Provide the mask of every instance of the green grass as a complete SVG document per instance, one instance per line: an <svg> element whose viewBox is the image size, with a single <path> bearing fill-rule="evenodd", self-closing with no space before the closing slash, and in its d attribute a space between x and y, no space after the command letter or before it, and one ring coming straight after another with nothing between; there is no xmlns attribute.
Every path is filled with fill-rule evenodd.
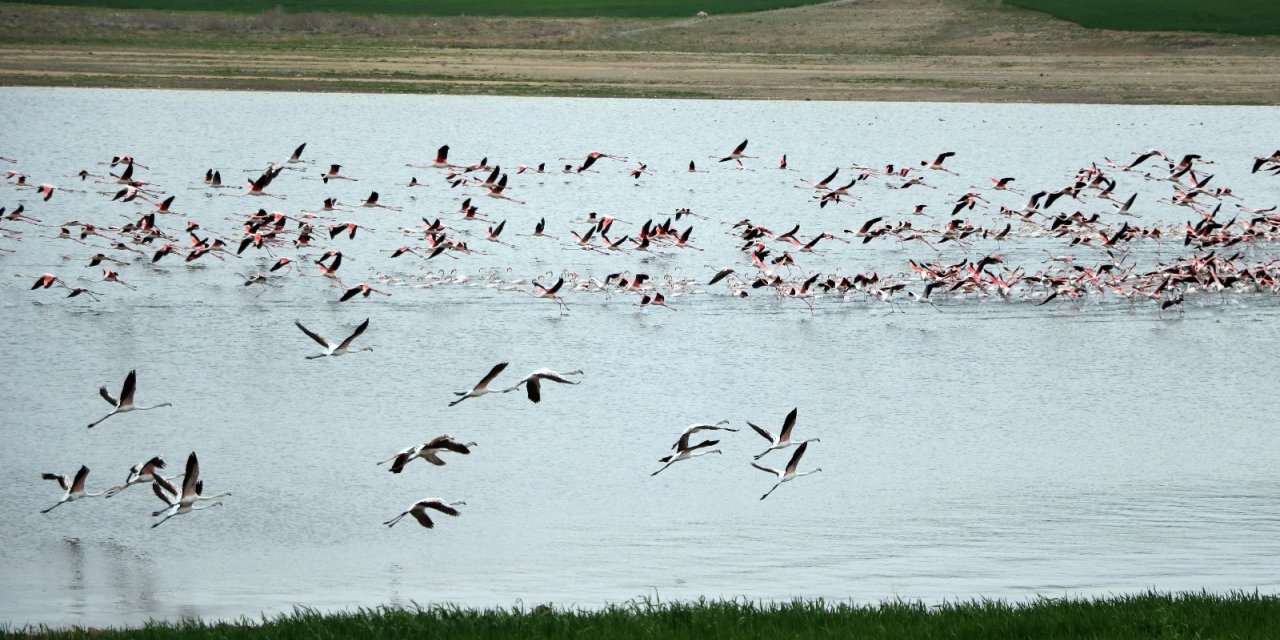
<svg viewBox="0 0 1280 640"><path fill-rule="evenodd" d="M0 638L29 635L50 638L221 638L386 638L467 640L473 638L579 638L693 640L768 638L915 639L987 640L994 638L1080 639L1191 638L1280 638L1280 599L1255 593L1211 594L1147 594L1090 599L1043 599L1018 606L1000 601L979 601L930 607L917 603L895 602L867 606L813 601L766 604L724 601L662 604L647 600L596 610L545 608L506 610L475 610L446 607L414 608L383 608L325 615L301 608L290 614L260 620L212 624L197 621L154 623L135 629L0 630Z"/></svg>
<svg viewBox="0 0 1280 640"><path fill-rule="evenodd" d="M1088 27L1132 31L1193 31L1227 33L1246 35L1280 35L1280 1L1276 0L1004 0L1007 4L1048 13L1054 16Z"/></svg>
<svg viewBox="0 0 1280 640"><path fill-rule="evenodd" d="M129 9L208 11L221 11L237 13L259 13L279 7L288 12L329 12L361 14L452 16L571 17L692 17L700 10L711 14L740 13L816 4L821 0L17 0L33 4Z"/></svg>

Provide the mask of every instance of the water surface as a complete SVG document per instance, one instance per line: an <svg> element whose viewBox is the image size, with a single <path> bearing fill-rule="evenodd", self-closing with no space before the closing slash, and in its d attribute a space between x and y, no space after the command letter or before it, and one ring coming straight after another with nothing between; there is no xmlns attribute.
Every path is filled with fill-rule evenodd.
<svg viewBox="0 0 1280 640"><path fill-rule="evenodd" d="M123 224L146 208L113 203L68 175L126 152L152 167L140 174L178 197L160 225L181 240L186 219L238 241L240 220L259 205L294 214L329 196L356 203L374 189L403 213L360 210L335 216L372 227L351 240L318 241L344 250L349 283L367 281L393 293L335 305L337 291L317 277L283 277L263 293L240 278L275 261L263 252L194 264L127 257L120 276L139 289L75 282L104 294L99 302L28 290L29 278L12 278L0 291L4 449L0 456L0 622L133 625L149 618L257 616L301 605L330 609L393 603L602 605L638 596L937 600L1189 589L1278 591L1280 569L1280 454L1266 388L1278 373L1277 302L1269 295L1200 296L1180 314L1117 300L1037 307L1034 301L969 300L894 308L854 297L805 305L754 292L747 300L700 284L668 299L678 311L638 308L638 295L565 292L570 311L484 282L570 271L585 278L625 271L703 282L722 265L747 270L729 226L743 217L779 230L836 231L925 202L934 210L991 176L1014 175L1027 189L1064 187L1079 167L1155 147L1217 160L1216 179L1260 208L1280 201L1280 182L1247 170L1280 119L1275 108L656 101L3 89L0 151L35 181L88 190L39 202L30 191L0 190L1 203L46 220ZM685 205L711 219L693 221L699 251L597 254L553 240L508 237L514 248L469 239L486 254L426 262L382 252L416 240L400 232L425 216L459 226L457 203L476 190L447 189L436 172L403 166L429 159L447 142L456 161L558 166L598 150L645 161L655 172L632 181L623 163L601 161L589 175L511 175L511 193L526 205L480 198L481 212L525 234L540 217L563 238L589 210L622 218L614 237ZM149 528L158 502L145 487L39 514L60 495L40 474L91 466L91 491L121 481L132 463L163 453L175 472L194 449L208 490L234 492L220 507ZM820 209L795 184L852 163L913 165L946 149L960 177L929 174L937 192L860 186L861 203ZM305 141L309 158L340 163L361 182L323 184L287 170L272 188L289 199L264 202L186 189L212 166L236 182ZM796 256L804 271L905 273L908 259L974 260L995 246L928 248L887 243L825 245L825 254ZM101 272L84 266L95 248L49 237L57 230L4 223L25 231L22 241L0 240L0 273L95 279ZM772 480L747 464L763 444L744 420L776 429L792 407L799 407L798 437L818 437L801 466L823 468L759 501ZM445 405L498 361L511 361L508 382L540 366L587 371L581 386L548 388L536 407L516 393ZM681 463L650 477L685 424L722 419L745 430L720 437L723 454ZM472 455L391 475L374 462L442 432L479 443ZM83 426L109 409L94 392L138 369L140 403L173 402L175 407L112 418L91 432ZM336 338L369 316L368 353L308 362L316 347L291 325L295 319ZM418 499L433 495L468 501L459 519L439 517L435 530L379 524ZM1141 193L1143 223L1190 220L1187 210L1155 203L1170 188L1127 175L1122 189ZM1029 239L999 247L1011 264L1042 268L1051 240ZM749 137L748 172L713 161ZM1180 255L1177 247L1144 246L1138 258L1149 265ZM988 193L994 205L1021 206L1023 196ZM468 283L423 286L455 269ZM981 209L968 216L991 226L1005 220ZM1265 245L1247 249L1261 262L1275 251ZM797 173L772 169L783 152ZM782 467L788 454L773 453L761 462ZM691 158L711 173L684 172ZM273 255L317 255L285 247Z"/></svg>

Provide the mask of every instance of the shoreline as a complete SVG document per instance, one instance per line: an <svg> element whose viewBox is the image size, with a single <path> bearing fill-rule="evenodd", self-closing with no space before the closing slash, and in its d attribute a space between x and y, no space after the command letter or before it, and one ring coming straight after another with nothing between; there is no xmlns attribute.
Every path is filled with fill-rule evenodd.
<svg viewBox="0 0 1280 640"><path fill-rule="evenodd" d="M159 54L155 50L100 47L29 47L0 45L0 84L7 86L43 86L328 92L579 97L1018 103L1260 105L1280 105L1280 69L1271 60L1219 57L1189 62L1127 57L1072 59L976 56L925 56L811 61L788 56L763 61L758 54L693 54L620 51L607 53L607 65L596 61L598 52L531 50L418 50L397 56L354 61L347 52L313 52L291 54L262 50L235 51L189 50ZM1131 70L1138 63L1144 71Z"/></svg>
<svg viewBox="0 0 1280 640"><path fill-rule="evenodd" d="M144 630L149 637L292 637L326 635L340 637L515 637L534 638L573 635L616 638L858 637L863 638L978 637L1099 638L1164 637L1267 637L1280 627L1280 597L1245 591L1222 592L1147 592L1099 597L1039 598L1024 602L978 599L930 605L917 601L888 600L872 604L797 599L785 602L702 599L684 602L663 602L645 596L623 604L587 609L540 604L530 607L468 609L450 605L385 606L324 613L298 606L291 613L225 622L200 620L156 621L129 627L0 627L0 638L130 637Z"/></svg>

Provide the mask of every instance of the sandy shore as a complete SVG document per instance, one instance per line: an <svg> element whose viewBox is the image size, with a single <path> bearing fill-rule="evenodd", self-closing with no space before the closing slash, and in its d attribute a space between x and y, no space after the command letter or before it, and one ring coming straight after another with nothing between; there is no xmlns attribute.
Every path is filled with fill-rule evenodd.
<svg viewBox="0 0 1280 640"><path fill-rule="evenodd" d="M13 85L644 97L1171 104L1280 104L1280 39L1198 34L1139 34L1088 30L1038 14L972 0L859 0L798 9L696 20L635 20L395 19L272 14L229 18L221 15L107 11L0 4L0 84Z"/></svg>

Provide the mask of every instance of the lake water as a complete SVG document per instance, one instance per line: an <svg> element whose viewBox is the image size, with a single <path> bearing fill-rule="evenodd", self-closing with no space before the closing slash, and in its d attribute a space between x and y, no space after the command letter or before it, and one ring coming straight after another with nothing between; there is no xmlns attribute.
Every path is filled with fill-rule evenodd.
<svg viewBox="0 0 1280 640"><path fill-rule="evenodd" d="M303 605L327 610L384 604L599 606L640 596L936 600L1106 594L1146 590L1280 590L1280 457L1269 385L1280 371L1280 305L1272 294L1189 295L1182 311L1114 298L1038 306L1036 300L965 297L899 308L855 295L804 302L752 290L746 299L704 283L722 266L753 274L729 225L745 217L779 231L800 223L805 239L927 203L935 218L912 217L917 226L942 223L956 194L1006 174L1029 190L1065 187L1078 168L1155 147L1217 161L1207 169L1255 209L1280 203L1280 178L1249 172L1253 157L1272 152L1280 108L587 100L0 88L0 153L33 182L67 187L47 202L5 180L0 202L56 226L0 222L23 235L0 239L3 447L0 451L0 623L119 625L155 618L259 616ZM317 234L315 249L248 250L242 258L160 261L106 248L132 292L85 265L97 248L54 237L62 221L122 225L151 205L117 203L71 175L126 152L151 168L137 175L178 197L158 225L184 245L186 220L238 242L241 220L260 205L294 215L330 195L354 204L374 190L404 213L377 209L326 214L369 226L352 240ZM972 261L998 248L1009 268L1046 269L1048 251L1097 265L1103 253L1041 236L971 246L826 242L788 273L908 273L907 260ZM131 464L162 453L176 474L190 451L199 452L206 492L233 491L222 506L149 527L160 504L146 486L41 512L62 494L39 474L91 466L91 492L122 481ZM614 239L685 205L699 214L691 240L706 251L596 252L570 246L588 211L615 216ZM881 176L855 188L863 201L820 209L797 184L851 164L914 166L944 150L958 176L924 171L937 190L883 188ZM639 294L562 291L569 311L509 290L511 280L568 271L587 279L621 271L650 273L675 310L638 307ZM232 185L306 141L305 158L337 164L361 181L324 183L287 170L269 188L288 200L253 199L190 188L212 167ZM761 502L773 479L748 465L765 444L744 421L777 430L789 409L799 407L796 438L817 437L800 466L824 471L786 484ZM546 385L538 406L515 393L446 404L499 361L510 361L506 384L539 367L586 370L581 386ZM446 142L455 163L500 162L521 205L444 184L439 171L403 166L428 162ZM400 231L440 216L485 254L391 259L389 249L423 242ZM685 424L726 419L743 431L719 435L721 454L681 462L650 478ZM478 443L472 454L391 474L374 462L443 432ZM1188 209L1158 203L1170 185L1116 172L1120 197L1139 192L1140 223L1195 221ZM344 282L367 282L392 294L335 303L339 293L303 259L332 246L345 252ZM83 426L111 409L94 390L118 387L129 369L138 369L138 402L174 407L113 417L92 431ZM388 528L379 524L427 495L467 501L460 517ZM339 339L367 317L371 327L355 344L375 350L324 360L292 321ZM597 162L594 173L513 174L517 165L577 163L592 149L633 159ZM469 194L493 220L507 220L506 247L482 240L485 223L460 221L458 203ZM244 287L242 275L263 271L282 255L299 259L307 276L273 274L273 288ZM98 301L27 289L45 271L101 294ZM996 206L1021 207L1026 196L984 191L993 207L963 214L979 224L1004 227ZM1188 253L1176 242L1135 246L1135 259L1149 266ZM749 137L747 172L714 161ZM1109 203L1087 199L1061 209L1112 214ZM1254 263L1278 257L1274 245L1244 248ZM540 217L560 240L523 237ZM654 171L634 180L624 172L638 159ZM760 462L780 468L790 454L775 452ZM785 152L795 173L773 168Z"/></svg>

